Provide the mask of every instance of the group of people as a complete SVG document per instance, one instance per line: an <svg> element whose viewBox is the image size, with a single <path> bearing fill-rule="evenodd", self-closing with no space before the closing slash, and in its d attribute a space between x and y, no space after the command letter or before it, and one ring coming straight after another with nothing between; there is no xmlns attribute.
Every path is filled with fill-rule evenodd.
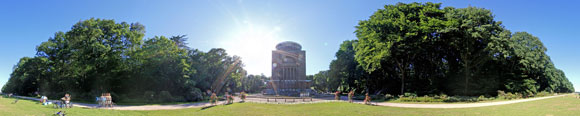
<svg viewBox="0 0 580 116"><path fill-rule="evenodd" d="M101 96L96 98L96 100L99 104L99 106L104 107L113 107L113 105L112 98L110 93L102 93Z"/></svg>
<svg viewBox="0 0 580 116"><path fill-rule="evenodd" d="M44 105L48 105L49 104L47 96L41 96L40 101L41 104Z"/></svg>
<svg viewBox="0 0 580 116"><path fill-rule="evenodd" d="M365 95L365 97L363 103L368 105L371 104L371 98L367 92ZM348 94L348 100L351 104L353 101L354 93L355 92L351 90ZM340 91L336 91L334 94L335 96L335 100L340 100L340 96L341 92Z"/></svg>
<svg viewBox="0 0 580 116"><path fill-rule="evenodd" d="M225 92L224 97L224 99L227 101L223 104L232 104L234 101L234 96L233 94L229 94L229 92ZM210 102L211 105L217 105L217 103L219 100L219 98L218 98L216 93L214 92L212 92L210 98L209 102ZM246 95L247 94L243 91L241 91L239 96L241 100L241 101L245 101Z"/></svg>
<svg viewBox="0 0 580 116"><path fill-rule="evenodd" d="M64 94L66 95L60 99L60 101L55 103L55 107L61 107L61 108L63 107L68 108L72 107L71 98L70 94L66 93L68 94ZM52 102L50 102L47 96L41 96L39 100L39 103L43 105L49 105L54 103Z"/></svg>

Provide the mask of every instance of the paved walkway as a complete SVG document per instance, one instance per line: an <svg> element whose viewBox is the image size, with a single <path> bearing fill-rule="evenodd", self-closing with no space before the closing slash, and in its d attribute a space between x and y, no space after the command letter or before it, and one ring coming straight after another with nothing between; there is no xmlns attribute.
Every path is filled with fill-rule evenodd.
<svg viewBox="0 0 580 116"><path fill-rule="evenodd" d="M414 108L464 108L479 107L501 105L524 102L559 97L567 95L568 94L562 95L534 98L524 99L505 101L494 102L482 103L476 103L454 104L419 104L397 103L390 103L386 102L376 103L372 103L381 106L397 107ZM207 107L211 105L207 102L199 103L184 104L166 105L152 105L132 106L128 106L118 105L112 108L104 108L98 107L98 104L74 103L73 101L74 107L93 108L109 109L118 110L168 110L177 109L194 108ZM262 98L250 98L250 97L246 99L246 102L262 103L279 104L298 104L309 103L332 102L337 102L336 100L329 100L329 98L315 98L310 101L303 102L303 101L298 99L294 102L287 103L282 101L283 100L278 100L278 102L268 102ZM38 101L40 99L38 98L19 96L14 96L24 99L34 100ZM362 104L362 101L353 101L356 103ZM225 101L221 101L217 104L224 104ZM239 99L235 99L235 103L239 103ZM346 101L340 100L339 102L344 102Z"/></svg>

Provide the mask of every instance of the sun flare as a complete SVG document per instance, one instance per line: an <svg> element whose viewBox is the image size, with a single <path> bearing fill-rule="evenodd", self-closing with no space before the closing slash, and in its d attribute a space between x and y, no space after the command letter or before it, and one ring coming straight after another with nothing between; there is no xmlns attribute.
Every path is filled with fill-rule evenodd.
<svg viewBox="0 0 580 116"><path fill-rule="evenodd" d="M259 74L270 75L271 70L270 68L271 56L271 52L274 48L277 43L280 42L280 38L277 33L281 31L281 28L278 26L270 26L256 25L249 23L245 23L245 25L238 29L233 31L234 33L230 34L231 36L225 39L222 43L225 49L227 49L230 55L235 55L239 56L243 59L245 67L249 74Z"/></svg>

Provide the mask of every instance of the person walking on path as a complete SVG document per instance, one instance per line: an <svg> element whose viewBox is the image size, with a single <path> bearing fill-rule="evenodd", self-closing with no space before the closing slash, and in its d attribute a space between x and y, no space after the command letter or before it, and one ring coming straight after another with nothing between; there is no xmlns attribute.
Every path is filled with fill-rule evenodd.
<svg viewBox="0 0 580 116"><path fill-rule="evenodd" d="M243 90L240 94L240 96L241 102L245 102L246 94Z"/></svg>
<svg viewBox="0 0 580 116"><path fill-rule="evenodd" d="M336 91L335 94L335 100L340 100L340 91Z"/></svg>
<svg viewBox="0 0 580 116"><path fill-rule="evenodd" d="M210 99L211 106L212 105L216 105L217 103L217 98L218 100L216 93L214 93L212 92Z"/></svg>
<svg viewBox="0 0 580 116"><path fill-rule="evenodd" d="M371 101L371 98L367 92L365 95L364 104L369 105Z"/></svg>
<svg viewBox="0 0 580 116"><path fill-rule="evenodd" d="M228 92L225 92L224 97L226 101L224 102L224 106L225 105L229 104L229 97L230 99L229 95L230 96Z"/></svg>
<svg viewBox="0 0 580 116"><path fill-rule="evenodd" d="M354 96L354 92L352 90L348 93L348 97L349 103L352 103L353 102L352 97Z"/></svg>
<svg viewBox="0 0 580 116"><path fill-rule="evenodd" d="M234 95L233 92L230 96L229 94L228 104L232 104L235 98L234 99Z"/></svg>

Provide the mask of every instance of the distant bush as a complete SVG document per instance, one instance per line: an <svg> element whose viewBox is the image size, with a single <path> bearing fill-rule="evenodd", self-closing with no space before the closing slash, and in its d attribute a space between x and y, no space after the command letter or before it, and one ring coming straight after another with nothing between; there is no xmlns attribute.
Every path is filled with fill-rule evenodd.
<svg viewBox="0 0 580 116"><path fill-rule="evenodd" d="M479 97L475 97L461 96L454 96L450 97L443 102L476 102L480 101ZM488 100L485 97L483 98L480 99L482 100Z"/></svg>
<svg viewBox="0 0 580 116"><path fill-rule="evenodd" d="M413 95L409 95L409 97L402 96L397 100L404 102L442 102L446 99L442 99L439 97L431 97L426 95L422 97L417 97Z"/></svg>
<svg viewBox="0 0 580 116"><path fill-rule="evenodd" d="M158 96L154 94L157 94L153 91L145 91L143 97L146 101L147 100L148 103L155 102L157 101L156 97Z"/></svg>
<svg viewBox="0 0 580 116"><path fill-rule="evenodd" d="M390 100L396 98L390 94L386 94L384 98L386 100Z"/></svg>
<svg viewBox="0 0 580 116"><path fill-rule="evenodd" d="M506 95L506 93L504 91L500 90L498 90L497 93L498 93L498 97L502 96L501 97L507 96Z"/></svg>
<svg viewBox="0 0 580 116"><path fill-rule="evenodd" d="M417 97L417 94L415 93L404 93L404 97Z"/></svg>
<svg viewBox="0 0 580 116"><path fill-rule="evenodd" d="M398 100L397 98L389 94L385 95L383 99L388 100L396 99L397 101L406 102L473 102L488 101L498 99L504 99L509 100L516 99L520 99L528 97L537 97L548 96L552 95L552 93L544 91L534 94L530 95L528 95L532 93L524 93L526 94L519 93L503 92L505 91L498 90L498 95L497 97L493 97L489 95L471 96L449 96L445 94L435 95L425 95L421 97L417 97L417 94L411 93L407 93L398 96ZM364 99L364 95L360 97Z"/></svg>
<svg viewBox="0 0 580 116"><path fill-rule="evenodd" d="M485 96L481 95L477 98L477 101L484 101L488 100Z"/></svg>
<svg viewBox="0 0 580 116"><path fill-rule="evenodd" d="M185 95L184 100L189 101L200 101L204 98L202 96L203 93L197 88L195 88L193 89L186 94Z"/></svg>
<svg viewBox="0 0 580 116"><path fill-rule="evenodd" d="M543 92L536 93L535 97L541 97L545 96L549 96L552 94L550 92L542 91Z"/></svg>
<svg viewBox="0 0 580 116"><path fill-rule="evenodd" d="M158 96L159 100L161 100L163 102L172 102L173 100L173 96L169 93L171 92L165 91L161 91L159 94L159 98Z"/></svg>
<svg viewBox="0 0 580 116"><path fill-rule="evenodd" d="M449 97L445 94L441 94L440 97L442 99L447 99Z"/></svg>

